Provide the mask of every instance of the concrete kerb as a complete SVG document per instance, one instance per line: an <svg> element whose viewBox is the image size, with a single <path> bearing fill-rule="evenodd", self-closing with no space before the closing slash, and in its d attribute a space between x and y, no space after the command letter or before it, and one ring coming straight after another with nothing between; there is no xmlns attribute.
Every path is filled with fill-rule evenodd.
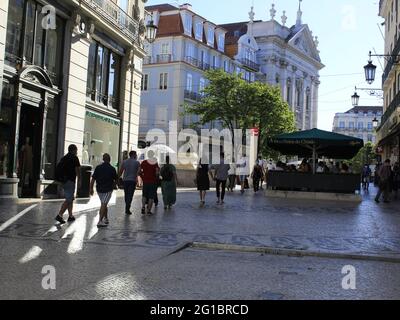
<svg viewBox="0 0 400 320"><path fill-rule="evenodd" d="M254 247L235 245L227 244L209 243L205 243L193 242L189 247L196 249L203 249L223 251L241 252L256 253L260 253L270 255L274 255L294 257L311 257L335 259L360 260L365 261L370 261L394 263L400 263L400 257L381 256L373 255L356 254L332 252L313 251L267 247Z"/></svg>
<svg viewBox="0 0 400 320"><path fill-rule="evenodd" d="M304 200L329 201L349 202L358 203L362 202L362 195L350 194L324 193L312 192L290 191L267 190L265 193L266 196L271 198L290 199Z"/></svg>

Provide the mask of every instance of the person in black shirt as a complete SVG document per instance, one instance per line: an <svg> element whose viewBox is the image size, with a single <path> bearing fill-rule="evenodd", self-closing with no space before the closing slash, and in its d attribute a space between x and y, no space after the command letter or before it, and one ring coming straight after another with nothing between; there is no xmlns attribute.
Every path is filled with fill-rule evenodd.
<svg viewBox="0 0 400 320"><path fill-rule="evenodd" d="M110 200L115 186L118 178L117 173L114 167L110 165L111 159L110 155L106 153L103 156L103 164L97 166L93 174L90 187L90 193L92 197L94 193L94 185L96 181L96 189L101 202L100 215L98 226L100 228L105 227L109 225L108 214L108 204Z"/></svg>
<svg viewBox="0 0 400 320"><path fill-rule="evenodd" d="M75 217L73 215L73 204L75 192L76 182L77 177L78 179L78 189L81 183L80 168L80 163L77 154L78 149L76 145L70 145L68 148L68 154L63 157L60 162L58 166L60 167L62 177L59 177L61 181L64 192L65 200L56 219L60 224L65 224L63 217L63 215L67 209L69 214L68 222L72 222L75 221Z"/></svg>

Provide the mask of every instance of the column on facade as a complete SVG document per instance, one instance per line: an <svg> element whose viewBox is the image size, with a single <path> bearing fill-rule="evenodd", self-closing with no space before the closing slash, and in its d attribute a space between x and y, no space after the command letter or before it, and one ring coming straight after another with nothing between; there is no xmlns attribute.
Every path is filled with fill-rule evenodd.
<svg viewBox="0 0 400 320"><path fill-rule="evenodd" d="M303 112L302 117L303 124L302 125L302 129L305 130L310 129L308 128L307 119L307 87L308 85L306 81L306 79L305 77L303 81L302 92L303 99L302 104L302 108Z"/></svg>
<svg viewBox="0 0 400 320"><path fill-rule="evenodd" d="M4 66L5 52L5 48L7 29L7 25L8 7L9 1L7 0L4 0L0 1L0 97L1 99L2 90L3 76Z"/></svg>
<svg viewBox="0 0 400 320"><path fill-rule="evenodd" d="M316 102L316 101L314 97L315 88L314 85L314 77L311 77L310 86L310 124L311 128L315 128L317 127L315 124L315 116L316 116L314 112L314 105Z"/></svg>
<svg viewBox="0 0 400 320"><path fill-rule="evenodd" d="M319 86L320 82L317 80L315 80L312 87L314 88L313 91L312 99L313 103L312 111L313 117L313 127L317 128L316 127L318 126L318 94Z"/></svg>
<svg viewBox="0 0 400 320"><path fill-rule="evenodd" d="M64 151L66 154L69 144L75 144L78 148L78 156L81 157L83 146L84 137L85 117L86 111L85 107L86 103L86 98L88 67L88 62L90 42L88 38L73 31L72 36L69 67L69 79L67 91L66 125L65 132L65 140Z"/></svg>

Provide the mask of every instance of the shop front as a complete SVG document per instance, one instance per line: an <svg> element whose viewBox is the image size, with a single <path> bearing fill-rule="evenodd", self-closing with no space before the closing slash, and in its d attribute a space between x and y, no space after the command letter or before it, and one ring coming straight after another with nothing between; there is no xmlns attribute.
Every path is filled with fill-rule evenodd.
<svg viewBox="0 0 400 320"><path fill-rule="evenodd" d="M2 85L0 112L0 196L29 198L42 196L52 188L52 192L57 193L57 189L53 182L57 157L59 109L62 92L60 89L62 81L61 73L64 47L65 20L57 15L56 21L57 29L44 29L42 22L45 16L43 12L43 4L34 0L9 1L4 62L4 75Z"/></svg>
<svg viewBox="0 0 400 320"><path fill-rule="evenodd" d="M93 168L102 163L102 157L105 152L111 155L111 164L118 169L120 137L120 119L113 117L101 113L87 109L85 119L85 128L82 161L82 165L89 165Z"/></svg>

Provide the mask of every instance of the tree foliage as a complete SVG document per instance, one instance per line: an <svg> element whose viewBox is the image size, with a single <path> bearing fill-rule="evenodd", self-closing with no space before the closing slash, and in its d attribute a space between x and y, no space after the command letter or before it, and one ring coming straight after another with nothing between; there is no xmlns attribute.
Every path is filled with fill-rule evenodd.
<svg viewBox="0 0 400 320"><path fill-rule="evenodd" d="M377 157L374 146L371 142L369 142L365 144L365 145L358 153L350 162L352 165L354 173L355 172L359 173L361 172L364 165L367 164L369 165L374 164Z"/></svg>
<svg viewBox="0 0 400 320"><path fill-rule="evenodd" d="M260 82L249 83L242 79L239 75L233 74L229 74L221 70L211 70L206 73L206 77L209 82L203 93L204 97L200 102L192 105L184 105L185 114L195 114L200 116L200 121L194 126L204 125L213 121L221 121L224 127L229 129L233 133L234 128L250 129L255 127L259 128L260 134L260 152L265 156L270 156L275 154L265 146L267 138L282 133L291 132L295 130L295 120L294 115L289 106L281 97L280 89Z"/></svg>

